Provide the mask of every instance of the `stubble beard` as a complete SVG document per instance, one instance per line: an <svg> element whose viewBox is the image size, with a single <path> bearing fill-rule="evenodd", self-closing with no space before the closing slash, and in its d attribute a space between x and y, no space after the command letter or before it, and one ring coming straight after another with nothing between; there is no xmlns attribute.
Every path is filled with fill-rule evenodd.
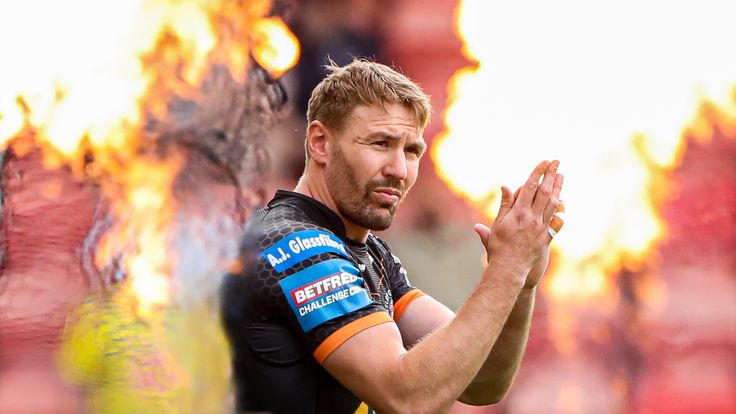
<svg viewBox="0 0 736 414"><path fill-rule="evenodd" d="M333 163L326 173L326 182L332 194L339 213L348 220L369 230L380 231L388 229L391 225L399 203L380 203L376 204L371 195L374 189L381 187L394 188L404 193L401 183L396 180L385 179L369 181L362 193L354 170L345 159L339 148L334 150Z"/></svg>

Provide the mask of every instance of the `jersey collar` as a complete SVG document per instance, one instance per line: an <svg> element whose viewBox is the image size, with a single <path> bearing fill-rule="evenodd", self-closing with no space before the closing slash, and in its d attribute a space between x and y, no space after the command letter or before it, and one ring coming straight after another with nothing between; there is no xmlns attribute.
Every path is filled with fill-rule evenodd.
<svg viewBox="0 0 736 414"><path fill-rule="evenodd" d="M318 224L328 229L343 240L352 244L356 242L347 239L344 224L338 215L328 207L319 201L311 197L301 193L285 190L277 190L275 196L268 204L269 207L284 203L297 206Z"/></svg>

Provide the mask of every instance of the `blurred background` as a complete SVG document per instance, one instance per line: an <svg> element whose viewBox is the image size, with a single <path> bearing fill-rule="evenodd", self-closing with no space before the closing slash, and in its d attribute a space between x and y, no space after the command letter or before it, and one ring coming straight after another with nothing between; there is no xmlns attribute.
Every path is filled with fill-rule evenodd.
<svg viewBox="0 0 736 414"><path fill-rule="evenodd" d="M736 55L732 53L734 4L726 0L593 3L580 0L497 2L447 0L133 1L123 4L78 0L61 4L38 0L1 6L0 137L6 147L2 159L2 272L0 276L0 413L147 412L227 412L230 408L227 349L217 325L216 288L233 255L243 221L278 188L292 189L302 170L306 102L328 59L342 65L361 56L393 66L420 84L433 100L434 116L424 135L431 149L422 161L420 177L390 230L381 233L404 263L412 283L456 310L481 277L483 251L472 224L492 221L502 184L515 189L541 159L559 159L565 178L566 225L554 240L551 266L540 287L528 349L516 382L505 401L494 407L453 406L451 413L736 413Z"/></svg>

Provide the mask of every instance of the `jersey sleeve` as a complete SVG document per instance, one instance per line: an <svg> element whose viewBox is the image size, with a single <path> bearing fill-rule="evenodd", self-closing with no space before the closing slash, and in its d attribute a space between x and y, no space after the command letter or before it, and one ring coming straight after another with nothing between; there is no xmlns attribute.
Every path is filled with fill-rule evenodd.
<svg viewBox="0 0 736 414"><path fill-rule="evenodd" d="M416 299L424 295L421 290L411 285L408 278L408 273L397 256L389 252L391 257L388 276L391 288L392 296L394 300L394 314L393 319L398 322L410 304Z"/></svg>
<svg viewBox="0 0 736 414"><path fill-rule="evenodd" d="M357 265L352 259L344 243L337 236L325 229L308 223L282 223L278 225L260 228L256 237L257 250L249 276L252 288L248 297L259 317L280 322L290 327L295 336L310 350L320 364L339 346L359 332L376 325L393 321L388 313L372 300Z"/></svg>

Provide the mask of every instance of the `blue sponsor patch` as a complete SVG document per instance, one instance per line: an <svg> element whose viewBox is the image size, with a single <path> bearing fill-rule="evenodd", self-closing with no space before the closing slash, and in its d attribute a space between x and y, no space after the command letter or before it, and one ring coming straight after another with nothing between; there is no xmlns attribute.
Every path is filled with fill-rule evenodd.
<svg viewBox="0 0 736 414"><path fill-rule="evenodd" d="M372 301L364 286L364 281L354 263L343 259L331 259L316 264L294 274L279 281L283 291L302 328L306 332L325 322L370 305Z"/></svg>
<svg viewBox="0 0 736 414"><path fill-rule="evenodd" d="M333 234L319 230L305 230L290 234L283 238L267 249L262 252L264 258L276 271L281 272L306 259L325 252L334 252L344 257L349 258L345 244Z"/></svg>

